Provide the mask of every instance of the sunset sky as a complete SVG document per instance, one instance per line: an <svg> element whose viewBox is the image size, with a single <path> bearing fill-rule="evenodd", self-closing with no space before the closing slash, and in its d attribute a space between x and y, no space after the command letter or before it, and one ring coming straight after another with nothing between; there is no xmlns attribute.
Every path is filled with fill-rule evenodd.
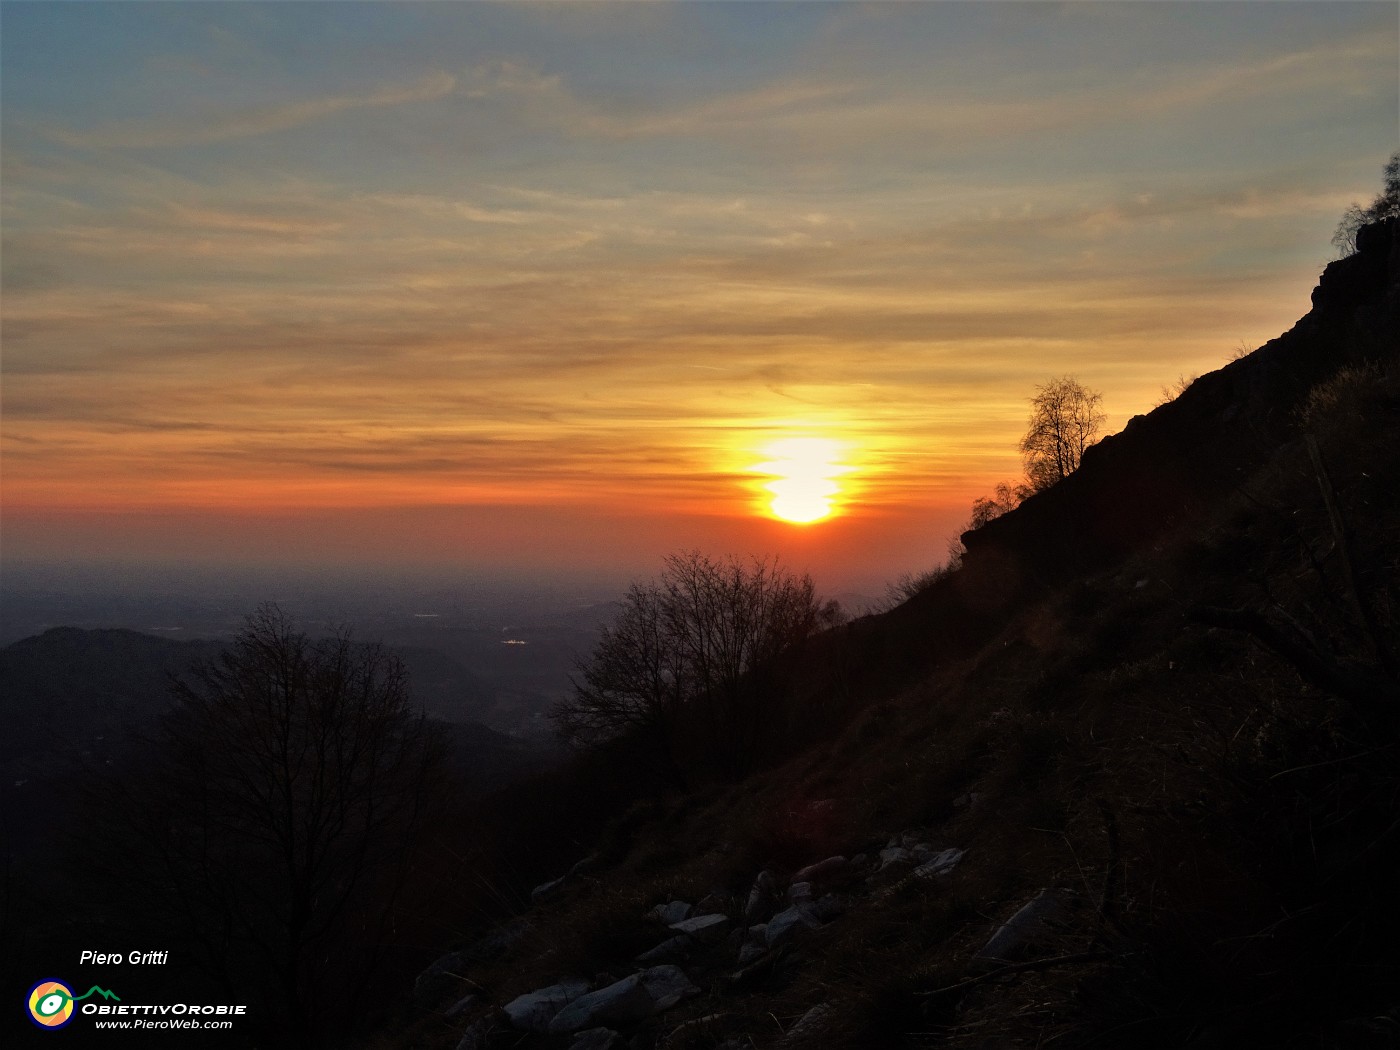
<svg viewBox="0 0 1400 1050"><path fill-rule="evenodd" d="M864 586L937 563L975 497L1021 472L1017 447L1034 384L1067 372L1103 393L1109 432L1153 406L1165 384L1224 365L1236 349L1277 336L1304 313L1343 209L1372 198L1400 132L1400 6L1387 3L435 3L3 3L3 558L10 560L584 568L645 575L671 550L779 554L829 588ZM804 526L773 519L766 485L796 438L822 440L834 514Z"/></svg>

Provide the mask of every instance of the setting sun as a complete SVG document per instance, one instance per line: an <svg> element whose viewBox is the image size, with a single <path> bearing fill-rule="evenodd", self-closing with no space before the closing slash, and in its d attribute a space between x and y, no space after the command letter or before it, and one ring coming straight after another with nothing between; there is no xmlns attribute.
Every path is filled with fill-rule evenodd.
<svg viewBox="0 0 1400 1050"><path fill-rule="evenodd" d="M795 524L811 524L829 517L835 510L834 499L842 489L835 479L852 468L839 462L843 447L841 443L830 439L801 437L779 440L762 449L771 459L754 467L755 471L775 477L763 486L772 496L767 508L774 517Z"/></svg>

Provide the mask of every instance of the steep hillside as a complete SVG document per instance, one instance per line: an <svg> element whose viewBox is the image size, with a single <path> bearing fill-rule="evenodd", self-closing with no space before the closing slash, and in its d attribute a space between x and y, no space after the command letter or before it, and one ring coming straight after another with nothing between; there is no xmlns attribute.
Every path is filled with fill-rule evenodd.
<svg viewBox="0 0 1400 1050"><path fill-rule="evenodd" d="M949 1047L1393 1047L1400 1029L1400 905L1394 889L1400 866L1400 675L1396 672L1400 571L1400 221L1365 229L1357 255L1327 268L1308 314L1287 334L1217 372L1091 451L1078 474L966 538L964 567L896 610L840 628L789 672L809 718L793 727L795 756L743 782L636 803L593 840L582 827L545 826L555 856L593 854L536 893L533 905L466 940L418 979L415 1001L382 1037L385 1045L470 1048Z"/></svg>

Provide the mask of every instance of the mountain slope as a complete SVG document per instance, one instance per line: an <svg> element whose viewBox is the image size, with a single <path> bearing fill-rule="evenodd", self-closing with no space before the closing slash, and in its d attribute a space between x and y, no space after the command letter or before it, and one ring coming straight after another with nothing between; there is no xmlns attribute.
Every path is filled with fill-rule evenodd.
<svg viewBox="0 0 1400 1050"><path fill-rule="evenodd" d="M1400 1030L1400 909L1393 878L1400 869L1397 632L1400 581L1400 221L1363 230L1358 255L1327 268L1308 314L1287 334L1207 378L1090 452L1078 474L968 537L964 567L899 608L836 631L789 673L807 714L806 751L741 783L638 803L597 838L597 854L494 940L451 955L418 988L435 1009L407 1016L389 1042L423 1047L574 1046L574 1035L531 1036L499 1008L568 974L598 991L646 965L636 957L673 934L642 913L675 898L722 917L720 937L671 947L694 991L680 1001L594 1018L630 1047L1381 1047ZM806 882L819 910L778 935L772 925L804 900ZM1003 924L1024 932L1012 947L988 945ZM798 869L840 855L813 874Z"/></svg>

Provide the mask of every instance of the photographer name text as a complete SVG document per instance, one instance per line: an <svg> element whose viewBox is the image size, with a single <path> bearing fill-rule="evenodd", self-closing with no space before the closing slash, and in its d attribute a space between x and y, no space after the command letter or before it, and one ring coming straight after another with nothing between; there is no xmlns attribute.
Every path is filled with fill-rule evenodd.
<svg viewBox="0 0 1400 1050"><path fill-rule="evenodd" d="M128 953L114 952L100 952L89 950L82 950L79 965L164 965L168 960L169 952L160 950L144 951L132 951Z"/></svg>

